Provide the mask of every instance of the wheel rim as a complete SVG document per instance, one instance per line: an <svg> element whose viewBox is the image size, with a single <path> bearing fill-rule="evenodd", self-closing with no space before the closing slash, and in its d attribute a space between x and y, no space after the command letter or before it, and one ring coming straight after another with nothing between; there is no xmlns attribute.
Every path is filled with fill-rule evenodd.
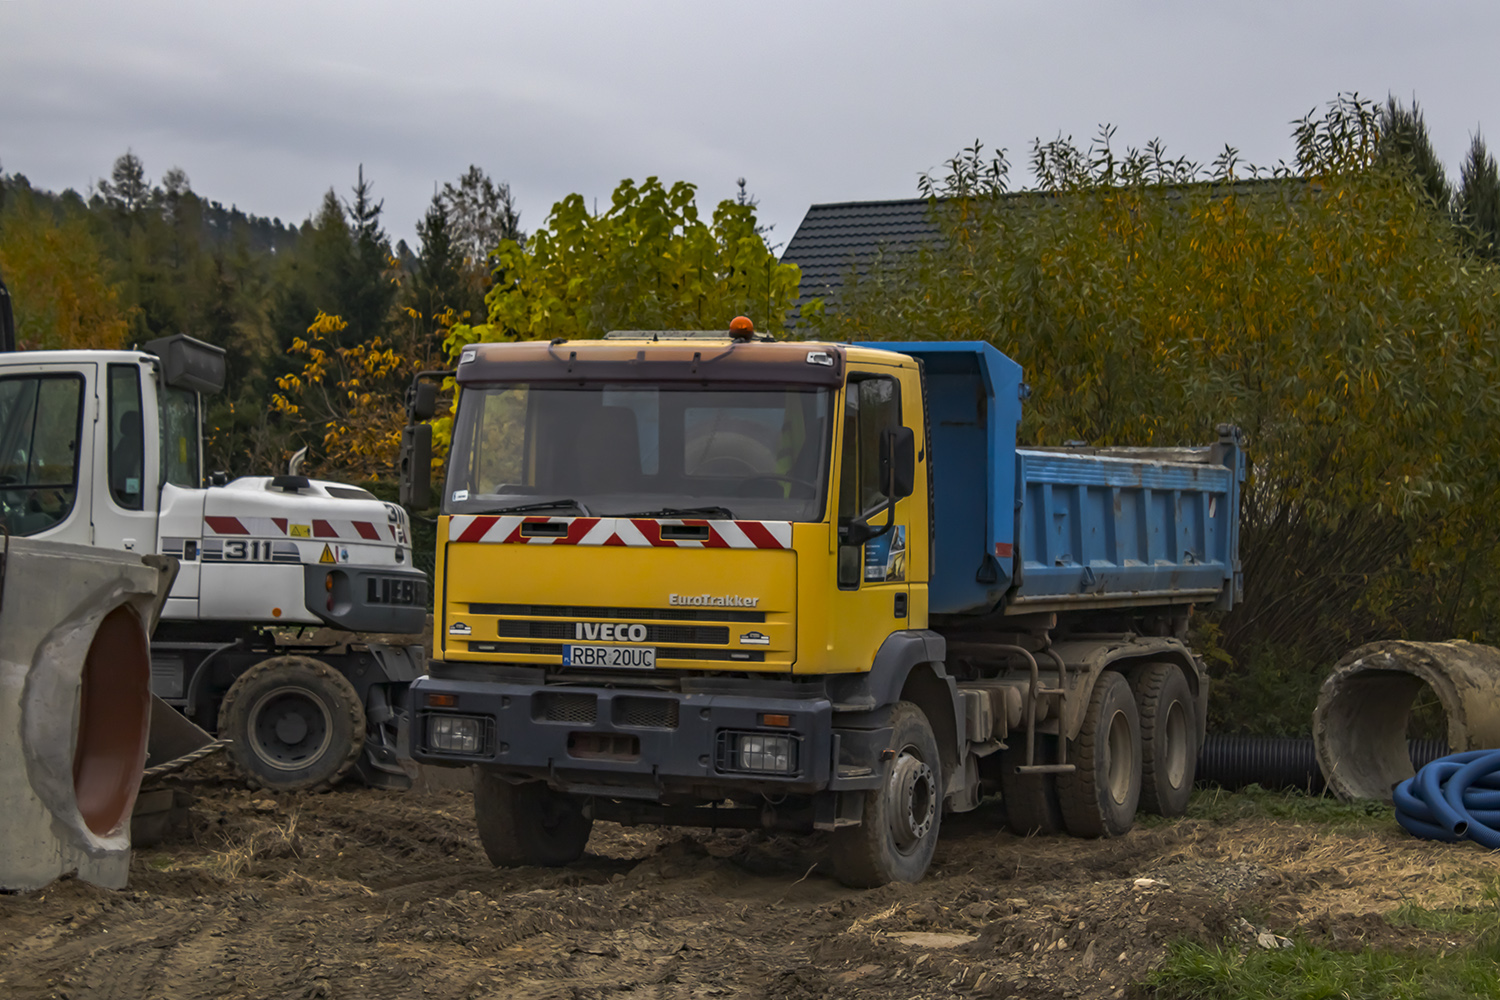
<svg viewBox="0 0 1500 1000"><path fill-rule="evenodd" d="M1116 711L1111 717L1108 730L1107 745L1108 752L1107 769L1107 785L1110 797L1117 804L1123 805L1128 797L1132 780L1132 736L1129 721L1123 711Z"/></svg>
<svg viewBox="0 0 1500 1000"><path fill-rule="evenodd" d="M1169 785L1174 788L1180 788L1185 783L1188 767L1188 749L1189 739L1186 713L1181 702L1173 701L1168 708L1165 728L1166 742L1166 778Z"/></svg>
<svg viewBox="0 0 1500 1000"><path fill-rule="evenodd" d="M903 853L908 853L917 847L932 829L935 820L938 800L935 776L932 768L917 755L914 747L906 747L898 756L892 768L890 777L891 827L897 849Z"/></svg>
<svg viewBox="0 0 1500 1000"><path fill-rule="evenodd" d="M332 742L333 724L331 713L323 702L302 688L293 686L282 686L265 693L253 705L249 714L248 734L251 748L256 757L270 767L282 771L294 771L304 769L324 756Z"/></svg>

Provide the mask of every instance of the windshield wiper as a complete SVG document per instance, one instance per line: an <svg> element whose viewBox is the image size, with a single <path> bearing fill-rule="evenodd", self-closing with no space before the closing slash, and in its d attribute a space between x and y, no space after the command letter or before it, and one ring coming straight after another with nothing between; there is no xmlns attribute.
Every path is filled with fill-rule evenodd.
<svg viewBox="0 0 1500 1000"><path fill-rule="evenodd" d="M570 498L563 498L554 500L528 503L493 509L485 513L496 514L523 513L571 508L575 508L585 516L592 516L583 503Z"/></svg>
<svg viewBox="0 0 1500 1000"><path fill-rule="evenodd" d="M698 516L714 516L727 519L734 519L734 514L726 507L718 505L691 507L687 508L667 507L654 510L617 515L623 517L675 517Z"/></svg>

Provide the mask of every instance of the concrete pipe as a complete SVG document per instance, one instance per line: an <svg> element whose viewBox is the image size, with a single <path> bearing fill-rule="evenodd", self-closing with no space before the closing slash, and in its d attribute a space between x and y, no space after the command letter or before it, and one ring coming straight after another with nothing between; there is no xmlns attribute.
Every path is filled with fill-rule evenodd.
<svg viewBox="0 0 1500 1000"><path fill-rule="evenodd" d="M35 889L66 873L111 889L125 886L130 858L129 822L145 759L150 715L150 665L148 631L161 592L169 585L173 567L145 564L137 554L24 539L10 539L0 579L0 890Z"/></svg>
<svg viewBox="0 0 1500 1000"><path fill-rule="evenodd" d="M1500 747L1500 650L1463 641L1441 642L1384 641L1361 646L1341 659L1323 685L1313 719L1313 734L1319 764L1330 788L1342 799L1373 799L1390 801L1393 786L1415 774L1407 743L1407 723L1413 701L1424 686L1435 692L1447 719L1447 743L1451 752Z"/></svg>

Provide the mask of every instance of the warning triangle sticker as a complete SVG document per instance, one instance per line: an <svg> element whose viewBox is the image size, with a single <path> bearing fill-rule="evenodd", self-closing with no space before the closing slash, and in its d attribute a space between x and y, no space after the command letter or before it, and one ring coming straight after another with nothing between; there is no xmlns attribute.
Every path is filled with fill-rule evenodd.
<svg viewBox="0 0 1500 1000"><path fill-rule="evenodd" d="M325 543L325 546L319 560L320 563L330 564L336 561L334 554L329 544Z"/></svg>

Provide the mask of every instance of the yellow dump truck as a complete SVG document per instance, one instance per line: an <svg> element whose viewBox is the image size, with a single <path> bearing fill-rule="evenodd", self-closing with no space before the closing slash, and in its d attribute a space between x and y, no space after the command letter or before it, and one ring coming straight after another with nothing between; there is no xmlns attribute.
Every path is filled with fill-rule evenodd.
<svg viewBox="0 0 1500 1000"><path fill-rule="evenodd" d="M583 853L593 821L830 831L835 874L854 886L918 880L929 865L944 812L972 810L986 793L1002 794L1010 827L1107 837L1129 830L1138 807L1171 814L1184 808L1203 727L1208 678L1183 638L1193 604L1231 605L1239 588L1237 515L1244 463L1237 430L1225 427L1212 446L1168 449L1017 449L1015 435L1027 389L1018 366L986 343L835 344L768 341L739 319L729 333L621 332L601 340L492 344L465 348L438 531L433 662L411 691L410 754L424 764L475 767L475 810L482 842L495 864L566 864ZM422 502L430 453L431 382L413 386L403 462L408 499Z"/></svg>

